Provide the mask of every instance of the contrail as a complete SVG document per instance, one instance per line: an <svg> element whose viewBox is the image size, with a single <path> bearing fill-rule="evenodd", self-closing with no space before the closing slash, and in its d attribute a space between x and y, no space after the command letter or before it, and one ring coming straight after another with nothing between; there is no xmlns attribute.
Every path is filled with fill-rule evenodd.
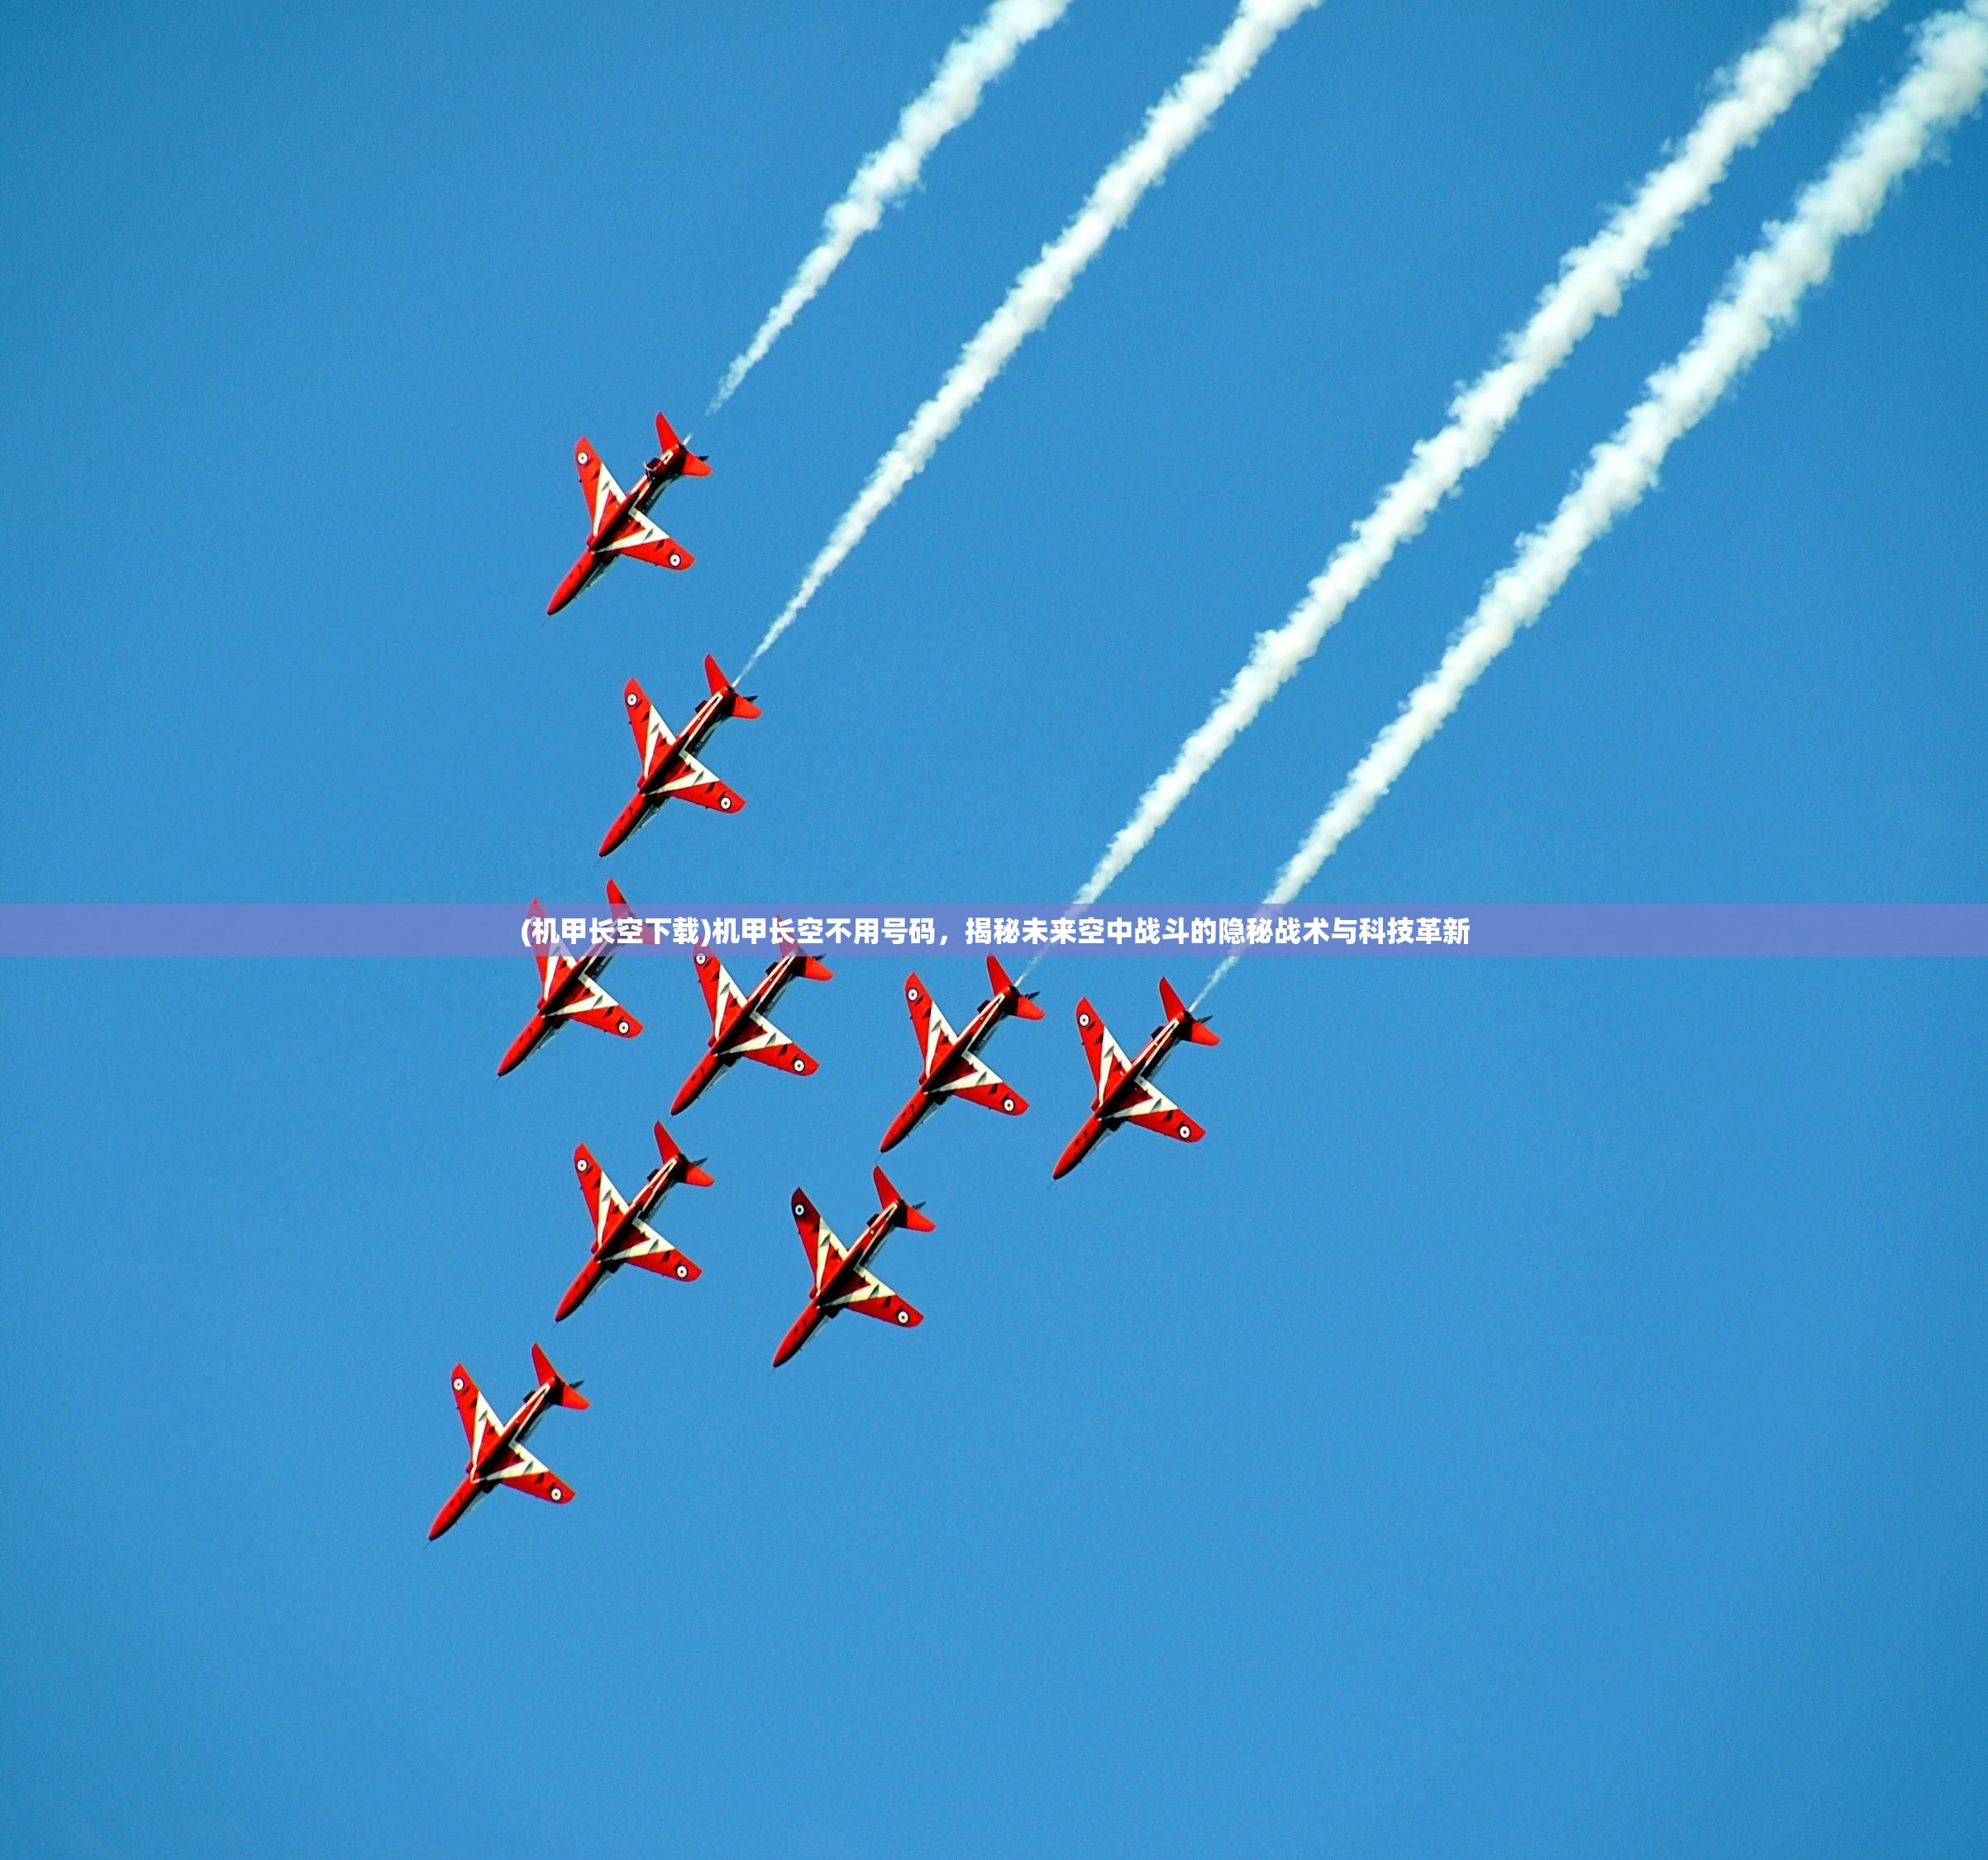
<svg viewBox="0 0 1988 1860"><path fill-rule="evenodd" d="M1881 10L1886 0L1803 0L1720 79L1716 94L1676 153L1653 171L1595 237L1563 256L1557 280L1542 293L1528 322L1503 341L1499 360L1455 398L1446 427L1414 446L1409 465L1355 527L1281 626L1258 635L1248 659L1166 770L1151 783L1075 898L1080 906L1094 902L1154 837L1198 782L1317 649L1325 634L1492 446L1531 392L1552 373L1599 318L1619 309L1623 289L1724 177L1733 155L1754 142L1806 88L1854 23Z"/></svg>
<svg viewBox="0 0 1988 1860"><path fill-rule="evenodd" d="M1061 19L1071 0L996 0L978 24L954 40L927 88L903 109L893 138L866 157L843 196L824 215L822 237L806 258L746 348L732 361L707 410L707 417L722 405L811 299L821 290L859 239L879 226L884 211L918 183L923 160L945 136L974 115L986 87L1006 71L1023 45Z"/></svg>
<svg viewBox="0 0 1988 1860"><path fill-rule="evenodd" d="M1280 32L1319 0L1239 0L1234 17L1223 35L1150 112L1140 134L1108 167L1068 226L1016 279L1003 303L967 343L937 393L921 407L883 458L740 673L744 677L789 626L906 484L921 470L1028 335L1044 324L1083 269L1255 66Z"/></svg>
<svg viewBox="0 0 1988 1860"><path fill-rule="evenodd" d="M1895 184L1925 157L1936 136L1974 109L1988 84L1988 0L1971 0L1967 7L1934 16L1920 28L1914 67L1882 106L1857 126L1824 174L1800 195L1793 214L1735 268L1690 346L1648 380L1648 392L1609 440L1594 450L1588 466L1547 526L1523 537L1514 560L1495 579L1432 674L1411 694L1399 717L1380 733L1280 874L1264 903L1283 905L1299 892L1454 710L1471 685L1556 594L1587 548L1647 493L1670 447L1709 412L1745 368L1790 323L1804 293L1828 276L1838 243L1871 226ZM1204 996L1232 965L1233 957L1211 976Z"/></svg>

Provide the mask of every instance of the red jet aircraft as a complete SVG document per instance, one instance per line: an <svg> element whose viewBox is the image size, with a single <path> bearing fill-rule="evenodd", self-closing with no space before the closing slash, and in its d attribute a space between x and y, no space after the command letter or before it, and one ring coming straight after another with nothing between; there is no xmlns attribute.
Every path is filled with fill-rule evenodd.
<svg viewBox="0 0 1988 1860"><path fill-rule="evenodd" d="M699 1277L702 1270L651 1226L647 1219L677 1184L710 1186L713 1180L698 1159L688 1158L658 1120L653 1128L661 1163L630 1200L622 1197L584 1143L575 1147L574 1166L595 1228L590 1257L562 1297L555 1321L563 1320L579 1307L603 1280L627 1264L686 1282Z"/></svg>
<svg viewBox="0 0 1988 1860"><path fill-rule="evenodd" d="M1120 1123L1132 1123L1187 1142L1200 1141L1204 1129L1157 1089L1151 1079L1183 1037L1194 1044L1218 1045L1220 1037L1186 1008L1164 977L1158 985L1166 1019L1153 1033L1136 1058L1128 1061L1087 999L1079 1000L1075 1018L1097 1084L1090 1114L1065 1149L1052 1171L1052 1180L1064 1176Z"/></svg>
<svg viewBox="0 0 1988 1860"><path fill-rule="evenodd" d="M617 946L613 942L595 942L577 959L555 938L536 956L541 983L538 1008L500 1061L497 1075L507 1074L571 1020L577 1020L627 1039L641 1034L642 1026L599 985L597 979L606 969ZM617 925L635 916L617 885L610 879L606 893ZM544 913L535 899L529 913L536 918Z"/></svg>
<svg viewBox="0 0 1988 1860"><path fill-rule="evenodd" d="M687 451L660 412L656 416L660 455L648 461L632 489L624 494L584 436L576 444L574 460L589 509L590 526L587 547L558 586L548 606L547 614L557 613L622 555L673 570L687 570L695 557L648 518L646 513L669 484L681 476L708 476L708 460Z"/></svg>
<svg viewBox="0 0 1988 1860"><path fill-rule="evenodd" d="M963 1031L956 1035L917 974L908 976L904 994L922 1054L919 1085L886 1132L880 1148L886 1152L903 1141L928 1113L951 1095L1013 1116L1026 1112L1028 1104L976 1056L1004 1018L1011 1014L1027 1020L1042 1020L1044 1011L1013 982L994 956L988 956L986 966L994 994L978 1009Z"/></svg>
<svg viewBox="0 0 1988 1860"><path fill-rule="evenodd" d="M708 947L698 947L694 959L713 1026L706 1053L684 1082L672 1104L672 1115L682 1114L734 1061L743 1057L803 1076L816 1072L818 1062L773 1026L765 1014L789 983L797 977L825 981L833 978L826 965L791 942L782 942L779 954L748 995L741 992Z"/></svg>
<svg viewBox="0 0 1988 1860"><path fill-rule="evenodd" d="M465 1476L437 1514L428 1533L431 1541L442 1534L488 1492L503 1485L558 1505L570 1501L572 1489L527 1451L522 1444L551 1405L583 1409L590 1405L574 1385L560 1377L541 1347L535 1343L531 1352L538 1381L509 1420L501 1423L460 1362L453 1370L452 1389L470 1450Z"/></svg>
<svg viewBox="0 0 1988 1860"><path fill-rule="evenodd" d="M744 799L700 763L694 754L722 722L734 717L748 720L762 715L756 702L737 692L710 656L703 662L711 694L693 713L680 735L674 736L636 680L628 680L623 699L641 763L637 790L610 827L598 850L603 857L616 850L669 799L675 798L720 812L735 813L744 807Z"/></svg>
<svg viewBox="0 0 1988 1860"><path fill-rule="evenodd" d="M894 1229L932 1232L935 1223L902 1196L879 1166L873 1173L880 1206L853 1243L846 1246L828 1227L801 1189L795 1190L790 1205L814 1276L809 1302L781 1342L772 1360L776 1368L797 1352L821 1324L848 1309L908 1328L922 1323L922 1314L895 1294L868 1269Z"/></svg>

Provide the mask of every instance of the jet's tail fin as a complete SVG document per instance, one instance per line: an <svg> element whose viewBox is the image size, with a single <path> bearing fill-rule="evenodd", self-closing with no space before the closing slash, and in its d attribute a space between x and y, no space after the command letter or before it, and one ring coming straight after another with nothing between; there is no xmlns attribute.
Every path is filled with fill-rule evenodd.
<svg viewBox="0 0 1988 1860"><path fill-rule="evenodd" d="M887 1210L894 1204L902 1206L903 1211L902 1224L912 1231L927 1232L935 1230L935 1223L899 1191L880 1166L873 1171L875 1184L879 1196L880 1207Z"/></svg>
<svg viewBox="0 0 1988 1860"><path fill-rule="evenodd" d="M532 1347L532 1357L540 1386L549 1389L559 1405L571 1409L584 1409L589 1406L588 1400L579 1394L577 1385L568 1382L559 1374L541 1347L536 1342Z"/></svg>
<svg viewBox="0 0 1988 1860"><path fill-rule="evenodd" d="M994 956L989 954L986 960L990 985L997 994L1011 995L1013 999L1013 1012L1023 1020L1039 1020L1044 1018L1044 1013L1032 994L1022 992L1009 976Z"/></svg>
<svg viewBox="0 0 1988 1860"><path fill-rule="evenodd" d="M760 717L763 713L756 701L737 692L718 666L713 656L707 656L703 664L709 689L713 695L730 694L732 699L732 715L737 718L751 719Z"/></svg>
<svg viewBox="0 0 1988 1860"><path fill-rule="evenodd" d="M806 979L825 981L833 979L832 973L818 957L803 949L797 942L784 940L779 946L779 956L799 956L803 959L798 974Z"/></svg>
<svg viewBox="0 0 1988 1860"><path fill-rule="evenodd" d="M680 1147L670 1135L659 1119L654 1125L654 1133L661 1162L665 1166L683 1155ZM686 1159L686 1166L682 1179L688 1185L702 1186L713 1185L714 1179L702 1166L701 1160Z"/></svg>
<svg viewBox="0 0 1988 1860"><path fill-rule="evenodd" d="M1220 1044L1219 1037L1203 1021L1194 1016L1167 980L1162 976L1159 987L1164 1010L1169 1020L1185 1020L1187 1037L1193 1043L1210 1046Z"/></svg>
<svg viewBox="0 0 1988 1860"><path fill-rule="evenodd" d="M709 475L710 468L707 459L689 452L664 415L659 410L656 422L660 451L665 457L674 450L683 448L682 475L688 476L705 476Z"/></svg>

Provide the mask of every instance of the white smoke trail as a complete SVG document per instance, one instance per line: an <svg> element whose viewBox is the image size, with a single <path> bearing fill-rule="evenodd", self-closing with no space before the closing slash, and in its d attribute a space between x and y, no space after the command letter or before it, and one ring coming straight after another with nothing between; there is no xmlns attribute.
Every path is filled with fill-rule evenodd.
<svg viewBox="0 0 1988 1860"><path fill-rule="evenodd" d="M1326 633L1492 446L1533 390L1557 369L1599 318L1619 309L1623 289L1721 182L1734 155L1756 141L1806 88L1854 23L1881 10L1886 0L1803 0L1728 73L1687 138L1593 239L1564 255L1557 280L1543 292L1528 322L1502 343L1500 360L1455 398L1445 427L1414 447L1410 465L1358 523L1280 627L1258 635L1248 659L1164 772L1153 780L1076 895L1077 906L1094 903L1154 837L1199 781L1316 650Z"/></svg>
<svg viewBox="0 0 1988 1860"><path fill-rule="evenodd" d="M1018 277L1003 303L967 343L937 391L922 405L882 458L739 675L744 677L786 630L884 511L927 463L1028 335L1044 324L1089 262L1252 69L1281 32L1319 0L1240 0L1228 27L1149 113L1140 134L1107 168L1070 224Z"/></svg>
<svg viewBox="0 0 1988 1860"><path fill-rule="evenodd" d="M822 289L858 240L880 225L884 211L918 183L923 160L944 137L975 113L986 86L1005 73L1023 45L1060 20L1071 0L995 0L980 22L953 41L926 89L903 108L892 139L865 158L846 193L824 215L822 238L805 258L745 351L732 361L706 411L708 416L724 403L810 300Z"/></svg>
<svg viewBox="0 0 1988 1860"><path fill-rule="evenodd" d="M1790 324L1805 292L1828 277L1838 242L1870 227L1895 184L1924 157L1937 135L1974 109L1988 85L1988 0L1971 0L1966 7L1933 17L1921 27L1914 67L1881 107L1857 126L1825 173L1800 195L1793 214L1736 267L1690 346L1649 379L1647 393L1609 440L1593 451L1589 465L1547 526L1523 537L1514 560L1492 582L1434 671L1412 694L1398 718L1380 733L1277 877L1265 904L1288 904L1367 814L1494 659L1546 608L1587 548L1647 493L1671 446L1706 415L1745 368ZM1209 979L1204 997L1233 963L1226 963Z"/></svg>

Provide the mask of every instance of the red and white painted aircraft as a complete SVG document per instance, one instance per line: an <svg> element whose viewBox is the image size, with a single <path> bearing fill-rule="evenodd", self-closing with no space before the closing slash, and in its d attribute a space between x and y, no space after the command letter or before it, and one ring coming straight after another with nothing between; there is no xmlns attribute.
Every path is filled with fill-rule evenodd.
<svg viewBox="0 0 1988 1860"><path fill-rule="evenodd" d="M921 1323L923 1317L868 1270L892 1233L899 1228L929 1233L936 1224L901 1195L880 1167L873 1171L880 1207L853 1242L846 1245L827 1226L802 1189L795 1190L790 1205L814 1278L808 1303L781 1342L772 1360L776 1368L797 1352L821 1324L849 1309L908 1328Z"/></svg>
<svg viewBox="0 0 1988 1860"><path fill-rule="evenodd" d="M497 1070L500 1077L509 1071L571 1021L579 1021L626 1039L641 1034L642 1025L600 986L598 979L611 961L617 946L613 941L593 943L584 953L576 958L556 937L541 950L534 951L540 975L539 1003L534 1014L504 1054ZM616 924L635 917L619 887L610 879L605 889ZM541 904L535 899L529 913L535 918L543 914Z"/></svg>
<svg viewBox="0 0 1988 1860"><path fill-rule="evenodd" d="M574 459L589 511L590 526L587 546L554 592L546 613L556 613L607 570L619 556L675 570L689 569L695 557L647 517L646 514L668 485L680 477L709 475L708 460L688 451L660 412L656 417L660 454L648 461L634 486L624 494L585 436L577 441Z"/></svg>
<svg viewBox="0 0 1988 1860"><path fill-rule="evenodd" d="M736 1060L746 1058L803 1076L816 1072L818 1063L775 1027L765 1016L788 984L797 977L826 981L832 973L822 961L791 942L782 942L779 954L748 995L740 990L709 947L699 946L694 956L698 977L713 1023L706 1052L681 1085L672 1105L672 1115L680 1114Z"/></svg>
<svg viewBox="0 0 1988 1860"><path fill-rule="evenodd" d="M579 1308L602 1281L626 1264L686 1282L701 1276L701 1268L659 1233L647 1220L670 1190L679 1183L701 1187L713 1185L713 1179L698 1160L688 1157L657 1120L653 1131L661 1162L631 1199L623 1198L584 1143L575 1147L574 1165L595 1229L589 1258L564 1295L555 1316L561 1321Z"/></svg>
<svg viewBox="0 0 1988 1860"><path fill-rule="evenodd" d="M621 846L656 811L672 798L721 812L735 813L744 807L744 799L698 761L694 753L722 722L732 718L751 719L762 715L757 703L733 688L711 656L703 661L710 694L694 712L679 736L673 734L636 679L628 680L623 699L641 763L638 789L610 827L598 849L603 857Z"/></svg>
<svg viewBox="0 0 1988 1860"><path fill-rule="evenodd" d="M1003 1019L1010 1014L1026 1020L1042 1020L1044 1011L1008 976L995 956L989 955L986 965L994 994L980 1006L962 1032L956 1034L915 972L905 982L905 998L922 1054L919 1085L886 1132L880 1148L886 1152L903 1141L929 1112L951 1095L1014 1116L1027 1111L1028 1104L976 1056Z"/></svg>
<svg viewBox="0 0 1988 1860"><path fill-rule="evenodd" d="M1064 1176L1119 1124L1131 1123L1187 1142L1199 1142L1206 1132L1156 1088L1151 1079L1183 1038L1194 1044L1218 1045L1220 1037L1188 1009L1164 977L1158 985L1166 1018L1134 1059L1127 1058L1087 998L1079 1000L1075 1018L1097 1083L1090 1114L1065 1149L1052 1171L1052 1180Z"/></svg>
<svg viewBox="0 0 1988 1860"><path fill-rule="evenodd" d="M441 1536L489 1491L504 1486L555 1504L565 1504L572 1498L571 1488L527 1450L523 1443L551 1405L584 1409L590 1405L578 1391L579 1385L563 1380L536 1343L531 1352L538 1381L509 1419L500 1423L464 1366L458 1362L452 1373L452 1390L470 1448L465 1476L436 1515L428 1534L431 1540Z"/></svg>

